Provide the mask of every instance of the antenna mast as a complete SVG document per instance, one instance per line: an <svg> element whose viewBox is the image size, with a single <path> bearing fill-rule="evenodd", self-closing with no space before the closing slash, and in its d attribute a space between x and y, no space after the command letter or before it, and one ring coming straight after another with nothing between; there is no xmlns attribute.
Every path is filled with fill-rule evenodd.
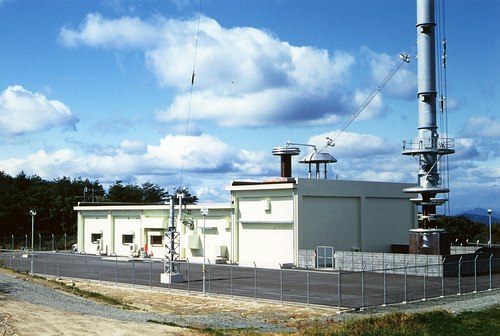
<svg viewBox="0 0 500 336"><path fill-rule="evenodd" d="M448 199L436 197L437 194L448 193L449 189L441 184L438 166L440 160L443 156L454 153L453 140L439 137L436 119L436 65L435 20L434 0L417 0L417 41L418 63L418 136L416 140L403 141L402 155L410 155L417 158L419 166L418 177L418 186L411 188L403 189L407 193L416 193L420 196L411 200L417 205L421 207L418 218L419 230L416 238L412 240L412 233L417 230L410 231L410 253L445 254L441 253L446 244L439 244L439 237L436 238L438 242L437 247L433 248L431 238L435 234L439 235L445 231L435 232L430 228L436 228L436 206L444 204Z"/></svg>

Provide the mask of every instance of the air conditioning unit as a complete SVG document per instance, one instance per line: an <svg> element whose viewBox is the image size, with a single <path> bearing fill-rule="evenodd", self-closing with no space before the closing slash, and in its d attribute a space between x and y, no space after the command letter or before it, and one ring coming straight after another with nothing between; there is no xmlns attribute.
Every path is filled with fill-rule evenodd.
<svg viewBox="0 0 500 336"><path fill-rule="evenodd" d="M135 253L137 249L137 248L136 244L131 244L130 243L129 248L130 253Z"/></svg>

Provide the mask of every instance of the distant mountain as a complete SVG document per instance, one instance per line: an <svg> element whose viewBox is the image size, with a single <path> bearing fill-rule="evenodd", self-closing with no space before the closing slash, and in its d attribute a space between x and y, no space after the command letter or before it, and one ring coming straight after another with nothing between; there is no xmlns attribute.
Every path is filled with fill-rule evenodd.
<svg viewBox="0 0 500 336"><path fill-rule="evenodd" d="M473 221L478 222L485 224L489 224L489 217L486 209L478 208L474 208L476 209L467 210L459 214L458 215L458 216L462 216L467 218ZM500 223L500 217L499 217L495 217L496 214L498 216L498 212L496 213L495 214L495 210L492 214L492 224L499 223Z"/></svg>

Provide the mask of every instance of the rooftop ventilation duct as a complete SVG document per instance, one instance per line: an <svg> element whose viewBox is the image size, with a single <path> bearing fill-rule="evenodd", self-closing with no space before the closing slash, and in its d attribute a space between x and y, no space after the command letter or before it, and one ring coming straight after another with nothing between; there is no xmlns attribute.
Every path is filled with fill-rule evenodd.
<svg viewBox="0 0 500 336"><path fill-rule="evenodd" d="M280 156L281 160L281 177L286 177L284 178L292 177L292 169L291 156L294 156L300 154L300 149L297 147L290 147L287 146L283 147L277 147L273 148L272 153L274 155Z"/></svg>

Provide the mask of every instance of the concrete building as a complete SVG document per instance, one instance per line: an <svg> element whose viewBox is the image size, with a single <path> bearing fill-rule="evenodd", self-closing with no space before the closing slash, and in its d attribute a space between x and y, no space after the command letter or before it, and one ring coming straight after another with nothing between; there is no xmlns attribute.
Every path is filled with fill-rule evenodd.
<svg viewBox="0 0 500 336"><path fill-rule="evenodd" d="M411 184L293 178L280 178L261 182L233 182L228 188L231 194L231 204L208 204L183 206L181 218L176 208L176 229L178 233L179 258L201 263L205 251L205 257L212 262L227 262L264 267L277 267L284 264L298 265L301 251L314 251L319 246L332 246L335 250L354 251L390 252L392 244L408 244L408 230L417 227L416 207L408 199L413 196L402 192ZM78 213L78 251L82 253L95 253L124 256L146 254L154 258L164 258L167 239L163 234L168 230L169 216L169 205L140 205L81 203L75 209ZM208 215L203 216L201 211L208 208Z"/></svg>
<svg viewBox="0 0 500 336"><path fill-rule="evenodd" d="M98 203L81 203L74 208L78 214L77 224L78 238L77 246L80 253L126 256L148 256L161 259L165 257L165 248L166 240L163 234L168 230L169 214L169 205L161 204L118 204ZM203 256L202 251L202 243L204 237L206 246L206 256L214 262L216 258L227 258L227 252L230 239L231 207L228 205L207 204L182 206L182 220L177 219L177 228L180 240L179 258L194 261ZM201 214L202 208L207 208L209 213L206 217ZM179 213L178 206L175 214Z"/></svg>
<svg viewBox="0 0 500 336"><path fill-rule="evenodd" d="M298 264L300 251L315 250L319 246L332 246L334 250L355 251L390 252L392 244L408 244L408 230L417 226L415 206L408 201L408 195L403 193L402 188L406 185L400 183L345 181L338 180L282 178L274 181L258 183L233 182L230 188L232 201L235 210L232 254L240 264L274 265L288 263Z"/></svg>

